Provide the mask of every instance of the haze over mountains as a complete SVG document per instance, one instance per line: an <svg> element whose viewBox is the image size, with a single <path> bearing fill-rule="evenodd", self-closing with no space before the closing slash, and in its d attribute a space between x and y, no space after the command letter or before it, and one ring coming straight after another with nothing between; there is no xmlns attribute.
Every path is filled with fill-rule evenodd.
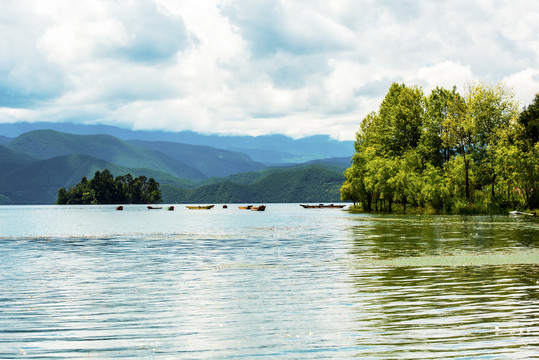
<svg viewBox="0 0 539 360"><path fill-rule="evenodd" d="M296 140L279 135L259 137L230 137L210 136L187 132L176 133L133 131L107 126L41 123L37 124L0 124L0 203L23 204L52 204L56 199L58 188L75 185L84 176L91 178L96 171L107 168L116 176L130 173L134 176L154 177L161 185L164 203L195 202L227 202L258 201L271 202L316 201L338 201L338 189L344 178L342 172L348 166L353 150L352 142L339 142L324 136L318 136ZM39 129L45 126L54 127L59 130ZM170 140L183 139L191 144ZM267 167L280 162L280 167ZM226 148L217 148L214 144L219 144Z"/></svg>
<svg viewBox="0 0 539 360"><path fill-rule="evenodd" d="M283 135L245 136L232 136L204 135L189 131L176 132L129 130L107 125L92 125L65 123L51 123L42 122L38 123L26 123L0 124L0 144L3 144L2 137L14 138L24 133L35 130L49 129L66 133L84 135L105 134L113 136L123 140L136 140L174 142L184 144L208 146L225 150L242 152L250 157L253 161L263 163L267 165L289 163L301 163L319 159L342 157L350 157L354 150L352 141L340 141L332 139L326 135L317 135L295 140Z"/></svg>

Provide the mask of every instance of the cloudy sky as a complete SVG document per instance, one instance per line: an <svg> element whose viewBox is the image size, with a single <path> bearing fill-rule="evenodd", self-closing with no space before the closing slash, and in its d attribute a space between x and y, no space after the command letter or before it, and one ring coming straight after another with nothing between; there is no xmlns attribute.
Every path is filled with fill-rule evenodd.
<svg viewBox="0 0 539 360"><path fill-rule="evenodd" d="M380 0L121 0L0 0L0 124L24 121L66 121L109 124L134 129L194 130L198 132L259 135L277 133L298 137L316 134L327 134L342 140L352 140L363 116L376 109L393 81L420 86L427 92L437 86L463 88L470 81L503 82L513 89L521 106L529 104L539 88L539 2L535 0L434 0L428 1Z"/></svg>

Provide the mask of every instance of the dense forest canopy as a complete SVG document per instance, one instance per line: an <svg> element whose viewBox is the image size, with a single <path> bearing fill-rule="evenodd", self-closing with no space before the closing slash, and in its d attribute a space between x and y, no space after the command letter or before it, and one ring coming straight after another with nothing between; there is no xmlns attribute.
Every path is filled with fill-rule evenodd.
<svg viewBox="0 0 539 360"><path fill-rule="evenodd" d="M406 207L429 208L439 212L451 213L496 212L509 208L522 209L536 209L539 205L539 93L531 104L520 112L512 92L501 84L494 85L479 83L469 84L464 94L458 93L455 87L450 90L438 87L426 97L420 87L393 83L377 111L364 118L356 135L355 150L352 160L352 166L345 171L345 181L341 188L341 200L351 200L357 205L361 204L364 210L393 211L396 205L406 211Z"/></svg>
<svg viewBox="0 0 539 360"><path fill-rule="evenodd" d="M75 186L66 191L65 187L60 188L58 192L57 204L119 204L123 203L138 204L143 204L160 203L162 200L158 182L152 178L148 179L144 176L133 178L132 175L128 174L114 178L107 168L101 172L98 170L90 181L85 177Z"/></svg>

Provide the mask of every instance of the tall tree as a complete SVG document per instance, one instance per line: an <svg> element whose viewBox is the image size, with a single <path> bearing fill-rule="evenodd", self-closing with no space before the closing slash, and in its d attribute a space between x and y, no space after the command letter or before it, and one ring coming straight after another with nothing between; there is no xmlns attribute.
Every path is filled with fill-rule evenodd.
<svg viewBox="0 0 539 360"><path fill-rule="evenodd" d="M436 87L427 98L426 103L426 108L418 151L425 163L429 163L436 167L440 167L454 155L454 149L446 145L442 140L442 136L447 130L444 126L444 120L448 117L451 104L458 95L455 86L451 91L440 87Z"/></svg>
<svg viewBox="0 0 539 360"><path fill-rule="evenodd" d="M394 154L399 155L406 151L417 147L421 134L421 130L424 111L424 96L422 90L417 87L409 87L404 84L393 83L384 99L380 105L379 114L382 139L386 148Z"/></svg>
<svg viewBox="0 0 539 360"><path fill-rule="evenodd" d="M523 109L519 116L518 121L521 127L519 135L519 139L526 145L528 149L534 147L537 142L539 142L539 93L537 93L531 104Z"/></svg>

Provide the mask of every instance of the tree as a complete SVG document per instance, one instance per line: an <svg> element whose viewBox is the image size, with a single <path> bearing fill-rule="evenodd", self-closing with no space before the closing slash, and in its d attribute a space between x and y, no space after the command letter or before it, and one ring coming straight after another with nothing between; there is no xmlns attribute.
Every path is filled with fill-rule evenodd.
<svg viewBox="0 0 539 360"><path fill-rule="evenodd" d="M400 204L405 211L408 204L419 206L431 206L437 211L483 211L498 206L503 188L512 187L512 194L517 193L522 202L532 206L536 205L539 169L537 163L537 113L539 98L519 115L513 93L501 84L492 85L481 83L474 83L467 86L465 95L461 96L455 89L449 90L437 87L425 98L421 89L400 84L392 84L380 106L378 113L374 112L364 118L356 135L355 150L351 166L345 173L346 180L341 190L342 199L362 200L364 209L379 208L392 211L394 203Z"/></svg>
<svg viewBox="0 0 539 360"><path fill-rule="evenodd" d="M443 142L442 137L447 130L444 126L444 120L448 117L451 105L458 95L454 86L451 91L437 86L431 93L426 101L426 107L421 136L418 147L418 151L421 156L424 163L429 163L436 167L440 167L454 155L454 149Z"/></svg>
<svg viewBox="0 0 539 360"><path fill-rule="evenodd" d="M401 154L405 151L417 147L421 134L421 129L424 112L424 96L422 90L417 87L409 87L403 84L393 83L380 106L379 113L382 139L384 148L397 155Z"/></svg>
<svg viewBox="0 0 539 360"><path fill-rule="evenodd" d="M90 182L90 187L94 192L94 194L92 202L99 204L112 204L116 202L116 188L113 177L109 170L106 169L102 171L104 172L96 171L93 179Z"/></svg>
<svg viewBox="0 0 539 360"><path fill-rule="evenodd" d="M518 122L521 127L518 137L523 143L526 147L526 151L527 150L534 147L539 140L539 93L537 93L531 104L527 107L525 107L518 118Z"/></svg>
<svg viewBox="0 0 539 360"><path fill-rule="evenodd" d="M148 179L144 176L133 178L129 173L123 176L119 176L114 179L109 170L106 169L101 172L97 171L92 179L89 182L84 176L81 180L75 187L70 187L68 191L63 187L59 189L56 204L107 204L122 203L126 202L131 203L158 203L162 202L161 192L159 188L159 183L152 178Z"/></svg>

